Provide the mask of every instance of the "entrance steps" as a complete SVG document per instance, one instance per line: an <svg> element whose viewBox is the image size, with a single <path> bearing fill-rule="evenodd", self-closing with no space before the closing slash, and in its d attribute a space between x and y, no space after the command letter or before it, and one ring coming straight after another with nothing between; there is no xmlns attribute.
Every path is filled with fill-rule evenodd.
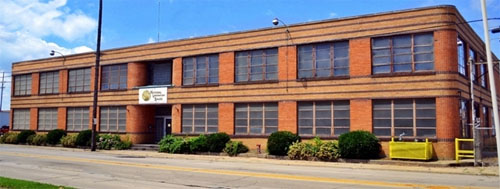
<svg viewBox="0 0 500 189"><path fill-rule="evenodd" d="M146 151L158 151L159 149L159 145L157 144L133 144L131 148L131 150Z"/></svg>

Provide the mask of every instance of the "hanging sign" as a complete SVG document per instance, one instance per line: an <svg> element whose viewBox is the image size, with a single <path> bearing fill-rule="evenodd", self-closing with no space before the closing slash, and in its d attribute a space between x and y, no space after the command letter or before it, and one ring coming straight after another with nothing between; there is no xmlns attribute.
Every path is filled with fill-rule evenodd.
<svg viewBox="0 0 500 189"><path fill-rule="evenodd" d="M166 104L167 102L167 88L146 88L142 89L139 89L139 104Z"/></svg>

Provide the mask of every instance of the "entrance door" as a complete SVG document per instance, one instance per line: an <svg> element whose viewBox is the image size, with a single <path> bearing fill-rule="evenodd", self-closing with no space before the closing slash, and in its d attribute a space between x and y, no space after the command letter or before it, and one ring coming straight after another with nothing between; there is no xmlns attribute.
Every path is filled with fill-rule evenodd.
<svg viewBox="0 0 500 189"><path fill-rule="evenodd" d="M171 117L165 116L158 116L156 117L155 117L156 135L156 142L160 141L164 136L171 134Z"/></svg>

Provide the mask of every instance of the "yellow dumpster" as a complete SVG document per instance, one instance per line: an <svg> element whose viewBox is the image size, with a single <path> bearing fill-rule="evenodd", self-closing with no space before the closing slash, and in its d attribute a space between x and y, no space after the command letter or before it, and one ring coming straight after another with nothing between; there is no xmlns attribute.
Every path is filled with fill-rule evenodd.
<svg viewBox="0 0 500 189"><path fill-rule="evenodd" d="M433 154L432 146L432 142L429 142L427 138L424 142L395 142L393 137L390 142L389 145L389 154L391 159L401 159L424 160L428 160L432 158Z"/></svg>

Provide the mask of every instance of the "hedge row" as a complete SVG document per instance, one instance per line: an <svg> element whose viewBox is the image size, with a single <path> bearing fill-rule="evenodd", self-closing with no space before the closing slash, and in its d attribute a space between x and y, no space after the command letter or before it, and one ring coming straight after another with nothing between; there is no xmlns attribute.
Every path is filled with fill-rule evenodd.
<svg viewBox="0 0 500 189"><path fill-rule="evenodd" d="M170 135L165 136L159 143L159 152L174 153L197 153L210 152L219 153L224 151L231 156L235 156L241 153L244 153L248 151L248 147L247 147L240 142L231 141L229 136L225 133L215 133L208 135L201 135L197 137L188 138L178 137Z"/></svg>

